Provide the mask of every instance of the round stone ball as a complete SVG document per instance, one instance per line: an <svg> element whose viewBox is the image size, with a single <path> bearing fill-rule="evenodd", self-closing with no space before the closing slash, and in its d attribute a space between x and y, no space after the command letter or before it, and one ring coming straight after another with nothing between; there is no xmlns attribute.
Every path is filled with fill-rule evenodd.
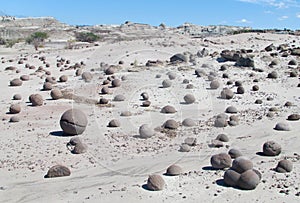
<svg viewBox="0 0 300 203"><path fill-rule="evenodd" d="M12 114L16 114L21 112L21 106L18 104L12 104L9 109L9 113Z"/></svg>
<svg viewBox="0 0 300 203"><path fill-rule="evenodd" d="M242 189L247 190L252 190L256 188L260 181L260 179L258 175L255 171L251 170L246 170L248 171L243 172L240 176L239 180L237 182L237 186Z"/></svg>
<svg viewBox="0 0 300 203"><path fill-rule="evenodd" d="M196 121L190 118L187 118L182 121L182 125L186 127L192 127L197 125L197 123L195 122Z"/></svg>
<svg viewBox="0 0 300 203"><path fill-rule="evenodd" d="M237 157L233 162L232 165L232 169L241 174L242 173L253 168L253 164L252 161L247 158L243 156L241 156Z"/></svg>
<svg viewBox="0 0 300 203"><path fill-rule="evenodd" d="M61 165L56 165L50 168L45 176L45 178L53 178L57 177L70 176L71 172L70 169L65 166Z"/></svg>
<svg viewBox="0 0 300 203"><path fill-rule="evenodd" d="M245 90L243 86L239 86L237 89L237 94L244 94L245 92Z"/></svg>
<svg viewBox="0 0 300 203"><path fill-rule="evenodd" d="M64 133L68 134L69 135L79 135L83 133L85 131L88 121L86 116L85 113L78 109L73 109L75 108L65 111L62 115L60 121L60 125Z"/></svg>
<svg viewBox="0 0 300 203"><path fill-rule="evenodd" d="M176 113L177 112L175 108L174 107L170 105L168 105L164 106L161 110L161 113L170 114Z"/></svg>
<svg viewBox="0 0 300 203"><path fill-rule="evenodd" d="M120 87L121 85L121 80L119 79L114 79L113 81L112 79L111 85L112 83L112 87Z"/></svg>
<svg viewBox="0 0 300 203"><path fill-rule="evenodd" d="M86 82L90 82L91 81L93 77L91 73L89 72L83 72L81 76L84 81Z"/></svg>
<svg viewBox="0 0 300 203"><path fill-rule="evenodd" d="M224 88L221 92L221 98L224 99L232 99L234 95L233 91L227 88Z"/></svg>
<svg viewBox="0 0 300 203"><path fill-rule="evenodd" d="M210 87L212 89L218 89L220 86L220 84L218 80L213 80L212 82L211 80Z"/></svg>
<svg viewBox="0 0 300 203"><path fill-rule="evenodd" d="M149 138L155 135L155 131L147 124L144 124L140 126L139 129L139 135L140 137L145 139L148 138Z"/></svg>
<svg viewBox="0 0 300 203"><path fill-rule="evenodd" d="M10 81L10 86L21 86L22 84L22 80L18 78L14 79Z"/></svg>
<svg viewBox="0 0 300 203"><path fill-rule="evenodd" d="M164 81L163 79L162 86L164 88L166 88L171 87L172 83L171 80L167 79L165 79Z"/></svg>
<svg viewBox="0 0 300 203"><path fill-rule="evenodd" d="M183 172L182 168L178 165L174 164L170 166L169 166L166 171L166 174L170 176L176 176L182 174Z"/></svg>
<svg viewBox="0 0 300 203"><path fill-rule="evenodd" d="M276 172L283 173L287 173L292 171L293 167L293 163L289 160L284 159L284 160L279 161L275 169Z"/></svg>
<svg viewBox="0 0 300 203"><path fill-rule="evenodd" d="M234 187L236 186L238 181L240 177L240 174L237 172L231 169L229 169L225 171L223 178L225 184L229 186Z"/></svg>
<svg viewBox="0 0 300 203"><path fill-rule="evenodd" d="M221 154L216 154L212 156L210 160L212 167L216 169L220 169L229 168L231 165L231 161L232 161L230 156L226 153L219 153Z"/></svg>
<svg viewBox="0 0 300 203"><path fill-rule="evenodd" d="M68 80L68 76L67 75L63 75L59 77L59 81L62 82L67 82Z"/></svg>
<svg viewBox="0 0 300 203"><path fill-rule="evenodd" d="M195 99L194 95L190 94L186 94L184 97L184 100L186 104L190 104L194 103L196 99Z"/></svg>
<svg viewBox="0 0 300 203"><path fill-rule="evenodd" d="M274 129L280 131L290 131L291 129L291 125L290 127L289 123L285 122L280 122L276 124Z"/></svg>
<svg viewBox="0 0 300 203"><path fill-rule="evenodd" d="M276 156L280 154L281 152L281 146L277 143L273 141L268 141L264 143L263 146L263 154L267 156Z"/></svg>
<svg viewBox="0 0 300 203"><path fill-rule="evenodd" d="M159 175L151 175L148 177L147 184L147 188L150 190L154 191L158 191L163 190L165 186L165 182L163 178Z"/></svg>
<svg viewBox="0 0 300 203"><path fill-rule="evenodd" d="M23 97L19 94L14 94L13 96L13 100L21 100L22 98Z"/></svg>
<svg viewBox="0 0 300 203"><path fill-rule="evenodd" d="M240 150L233 148L229 150L228 153L231 157L233 159L237 158L238 157L242 156L242 152L241 154Z"/></svg>
<svg viewBox="0 0 300 203"><path fill-rule="evenodd" d="M50 93L50 95L53 100L57 100L62 98L63 96L62 92L60 91L62 90L55 88L57 89L52 89Z"/></svg>
<svg viewBox="0 0 300 203"><path fill-rule="evenodd" d="M111 120L108 124L108 127L120 127L121 125L119 120L115 119Z"/></svg>
<svg viewBox="0 0 300 203"><path fill-rule="evenodd" d="M52 90L53 86L52 88L52 83L50 82L45 82L43 85L43 90L46 91Z"/></svg>
<svg viewBox="0 0 300 203"><path fill-rule="evenodd" d="M43 105L43 97L39 94L32 94L29 96L29 100L32 104L32 106L39 106Z"/></svg>
<svg viewBox="0 0 300 203"><path fill-rule="evenodd" d="M178 128L179 126L179 125L175 120L171 119L170 119L166 121L163 125L164 128L174 130Z"/></svg>

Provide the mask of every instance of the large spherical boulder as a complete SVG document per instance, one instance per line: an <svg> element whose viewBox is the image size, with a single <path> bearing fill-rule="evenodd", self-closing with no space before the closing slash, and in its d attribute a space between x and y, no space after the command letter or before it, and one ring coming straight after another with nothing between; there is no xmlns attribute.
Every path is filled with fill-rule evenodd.
<svg viewBox="0 0 300 203"><path fill-rule="evenodd" d="M43 97L39 94L32 94L29 96L29 100L32 104L32 106L39 106L43 105Z"/></svg>
<svg viewBox="0 0 300 203"><path fill-rule="evenodd" d="M195 99L194 95L190 94L186 94L184 97L184 100L186 104L190 104L194 103L196 99Z"/></svg>
<svg viewBox="0 0 300 203"><path fill-rule="evenodd" d="M252 190L256 188L260 181L260 179L258 175L255 171L251 170L246 170L248 171L243 172L240 176L239 180L237 182L237 186L242 189L247 190Z"/></svg>
<svg viewBox="0 0 300 203"><path fill-rule="evenodd" d="M235 171L241 174L242 173L253 168L253 164L252 161L245 157L241 156L237 157L232 163L232 167L231 168Z"/></svg>
<svg viewBox="0 0 300 203"><path fill-rule="evenodd" d="M223 180L224 178L224 183L229 186L234 187L236 186L238 181L240 177L240 174L237 172L231 169L229 169L224 173Z"/></svg>
<svg viewBox="0 0 300 203"><path fill-rule="evenodd" d="M177 112L175 108L174 107L170 105L168 105L164 106L161 110L161 113L170 114L176 113Z"/></svg>
<svg viewBox="0 0 300 203"><path fill-rule="evenodd" d="M290 131L291 129L290 125L286 122L280 122L276 124L274 129L280 131Z"/></svg>
<svg viewBox="0 0 300 203"><path fill-rule="evenodd" d="M219 154L213 155L210 160L212 167L216 169L220 169L229 168L231 165L231 161L232 161L230 156L226 153L221 153Z"/></svg>
<svg viewBox="0 0 300 203"><path fill-rule="evenodd" d="M147 183L147 187L149 190L156 191L163 190L165 186L165 182L163 178L159 175L150 175L148 178Z"/></svg>
<svg viewBox="0 0 300 203"><path fill-rule="evenodd" d="M147 124L144 124L140 126L139 131L139 136L142 138L149 138L155 135L155 131Z"/></svg>
<svg viewBox="0 0 300 203"><path fill-rule="evenodd" d="M73 109L75 108L65 111L62 115L60 121L60 125L64 133L68 134L69 135L78 135L83 133L86 128L88 121L86 116L85 113L78 109Z"/></svg>
<svg viewBox="0 0 300 203"><path fill-rule="evenodd" d="M16 114L21 112L21 108L20 104L12 104L9 109L9 113L12 114Z"/></svg>
<svg viewBox="0 0 300 203"><path fill-rule="evenodd" d="M61 165L56 165L50 168L45 176L45 178L53 178L57 177L70 176L71 172L70 169L65 166Z"/></svg>
<svg viewBox="0 0 300 203"><path fill-rule="evenodd" d="M227 88L224 88L221 92L221 98L224 99L232 99L234 95L233 91Z"/></svg>
<svg viewBox="0 0 300 203"><path fill-rule="evenodd" d="M276 156L280 154L281 152L281 146L277 143L273 141L268 141L264 143L263 146L263 154L267 156Z"/></svg>
<svg viewBox="0 0 300 203"><path fill-rule="evenodd" d="M166 171L166 174L170 176L176 176L182 174L183 172L182 168L178 165L174 164L170 166L169 166Z"/></svg>
<svg viewBox="0 0 300 203"><path fill-rule="evenodd" d="M276 172L283 173L287 173L292 171L293 167L293 163L289 160L284 159L284 160L279 161L275 169Z"/></svg>
<svg viewBox="0 0 300 203"><path fill-rule="evenodd" d="M52 89L50 93L50 95L53 100L57 100L63 98L63 95L60 89L54 88L56 89Z"/></svg>
<svg viewBox="0 0 300 203"><path fill-rule="evenodd" d="M87 145L84 143L82 141L79 137L73 137L75 138L71 138L69 142L68 142L66 146L67 146L67 148L72 152L70 153L77 154L81 154L86 152L87 150Z"/></svg>

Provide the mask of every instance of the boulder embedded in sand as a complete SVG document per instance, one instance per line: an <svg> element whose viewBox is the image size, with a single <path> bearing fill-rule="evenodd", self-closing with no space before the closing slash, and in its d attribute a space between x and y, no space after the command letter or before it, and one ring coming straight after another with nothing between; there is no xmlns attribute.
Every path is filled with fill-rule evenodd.
<svg viewBox="0 0 300 203"><path fill-rule="evenodd" d="M170 119L166 121L163 125L164 128L169 129L175 130L176 129L179 127L178 123L174 120L172 119Z"/></svg>
<svg viewBox="0 0 300 203"><path fill-rule="evenodd" d="M177 112L175 108L174 107L170 105L167 105L163 107L160 112L163 113L168 114L172 114Z"/></svg>
<svg viewBox="0 0 300 203"><path fill-rule="evenodd" d="M56 89L52 89L50 93L50 95L53 100L57 100L63 98L63 95L60 89L54 88Z"/></svg>
<svg viewBox="0 0 300 203"><path fill-rule="evenodd" d="M52 90L53 86L52 88L52 83L48 82L45 82L43 85L43 90L46 91Z"/></svg>
<svg viewBox="0 0 300 203"><path fill-rule="evenodd" d="M53 178L57 177L70 176L71 172L70 169L65 166L61 165L56 165L50 168L45 176L45 178Z"/></svg>
<svg viewBox="0 0 300 203"><path fill-rule="evenodd" d="M66 146L67 146L67 148L72 152L70 153L77 154L81 154L86 152L87 150L87 145L84 143L82 141L79 137L73 137L75 138L71 138L69 142L68 142Z"/></svg>
<svg viewBox="0 0 300 203"><path fill-rule="evenodd" d="M164 88L166 88L171 87L172 83L170 79L165 79L164 81L163 79L162 86Z"/></svg>
<svg viewBox="0 0 300 203"><path fill-rule="evenodd" d="M108 124L108 127L120 127L121 125L119 120L115 119L111 120Z"/></svg>
<svg viewBox="0 0 300 203"><path fill-rule="evenodd" d="M12 104L9 109L9 113L12 114L16 114L21 112L21 108L20 104Z"/></svg>
<svg viewBox="0 0 300 203"><path fill-rule="evenodd" d="M111 83L112 87L120 87L121 85L121 80L119 79L114 79L114 81L113 79Z"/></svg>
<svg viewBox="0 0 300 203"><path fill-rule="evenodd" d="M248 171L243 172L240 176L239 180L237 182L237 186L242 189L247 190L252 190L256 188L260 181L260 179L258 175L255 171L251 170L246 170Z"/></svg>
<svg viewBox="0 0 300 203"><path fill-rule="evenodd" d="M280 122L276 124L274 128L275 130L282 131L290 131L291 130L291 126L286 122Z"/></svg>
<svg viewBox="0 0 300 203"><path fill-rule="evenodd" d="M241 154L240 150L233 148L229 150L228 153L231 157L232 159L236 159L238 157L242 156L242 152Z"/></svg>
<svg viewBox="0 0 300 203"><path fill-rule="evenodd" d="M227 113L234 114L238 112L237 108L233 106L230 106L226 108L225 112Z"/></svg>
<svg viewBox="0 0 300 203"><path fill-rule="evenodd" d="M10 81L10 86L21 86L23 82L22 81L21 79L17 78L14 79Z"/></svg>
<svg viewBox="0 0 300 203"><path fill-rule="evenodd" d="M62 115L60 121L60 125L64 133L68 134L69 135L77 135L81 134L85 131L88 121L86 116L85 113L78 109L73 109L75 108L65 111Z"/></svg>
<svg viewBox="0 0 300 203"><path fill-rule="evenodd" d="M184 100L186 104L190 104L194 103L196 99L195 99L194 95L190 94L186 94L184 97Z"/></svg>
<svg viewBox="0 0 300 203"><path fill-rule="evenodd" d="M21 100L22 98L21 94L14 94L12 99L15 100Z"/></svg>
<svg viewBox="0 0 300 203"><path fill-rule="evenodd" d="M240 177L240 174L237 172L231 169L227 169L229 170L226 170L223 177L224 181L225 184L229 186L234 187L236 186L238 181Z"/></svg>
<svg viewBox="0 0 300 203"><path fill-rule="evenodd" d="M115 68L111 66L104 71L106 75L113 75L115 72Z"/></svg>
<svg viewBox="0 0 300 203"><path fill-rule="evenodd" d="M155 131L147 124L144 124L140 126L139 129L139 136L142 138L149 138L155 135Z"/></svg>
<svg viewBox="0 0 300 203"><path fill-rule="evenodd" d="M264 143L263 146L263 154L267 156L276 156L280 154L281 152L281 146L277 143L273 141L268 141Z"/></svg>
<svg viewBox="0 0 300 203"><path fill-rule="evenodd" d="M186 55L179 53L174 55L170 58L170 62L174 63L179 62L188 62L188 57Z"/></svg>
<svg viewBox="0 0 300 203"><path fill-rule="evenodd" d="M92 80L93 76L90 72L83 72L81 76L84 81L86 82L90 82Z"/></svg>
<svg viewBox="0 0 300 203"><path fill-rule="evenodd" d="M277 79L278 77L278 75L276 71L272 71L272 72L268 74L267 78L273 79Z"/></svg>
<svg viewBox="0 0 300 203"><path fill-rule="evenodd" d="M217 127L222 128L227 126L228 124L227 120L226 119L221 117L217 117L215 121L214 122L214 126Z"/></svg>
<svg viewBox="0 0 300 203"><path fill-rule="evenodd" d="M156 191L163 190L165 186L165 182L163 178L159 175L150 175L148 178L147 183L147 187L149 190Z"/></svg>
<svg viewBox="0 0 300 203"><path fill-rule="evenodd" d="M233 161L232 166L231 168L237 172L241 174L242 173L248 170L253 169L253 164L251 160L243 156L240 156L238 157Z"/></svg>
<svg viewBox="0 0 300 203"><path fill-rule="evenodd" d="M292 121L296 121L300 120L300 114L290 114L287 119L287 120Z"/></svg>
<svg viewBox="0 0 300 203"><path fill-rule="evenodd" d="M231 165L231 161L232 161L230 156L226 153L219 153L221 154L216 154L212 156L210 160L212 167L216 169L220 169L229 168Z"/></svg>
<svg viewBox="0 0 300 203"><path fill-rule="evenodd" d="M32 106L39 106L43 105L43 97L39 94L32 94L29 96L29 100L32 104Z"/></svg>
<svg viewBox="0 0 300 203"><path fill-rule="evenodd" d="M216 140L218 140L222 142L228 142L229 140L228 136L225 134L219 134L216 138Z"/></svg>
<svg viewBox="0 0 300 203"><path fill-rule="evenodd" d="M68 80L68 76L66 75L62 75L59 77L59 81L62 82L67 82Z"/></svg>
<svg viewBox="0 0 300 203"><path fill-rule="evenodd" d="M182 174L183 172L182 168L178 165L174 164L170 166L169 166L166 171L166 174L170 176L176 176Z"/></svg>
<svg viewBox="0 0 300 203"><path fill-rule="evenodd" d="M228 88L224 88L221 92L221 98L224 99L232 99L234 95L233 91Z"/></svg>
<svg viewBox="0 0 300 203"><path fill-rule="evenodd" d="M293 163L289 160L284 159L284 160L279 161L275 169L276 172L283 173L287 173L292 171L293 167Z"/></svg>
<svg viewBox="0 0 300 203"><path fill-rule="evenodd" d="M124 101L126 99L124 95L119 94L115 96L114 95L113 101L119 101L117 102Z"/></svg>
<svg viewBox="0 0 300 203"><path fill-rule="evenodd" d="M182 121L182 125L186 127L192 127L197 125L197 123L195 122L196 121L190 118L187 118Z"/></svg>

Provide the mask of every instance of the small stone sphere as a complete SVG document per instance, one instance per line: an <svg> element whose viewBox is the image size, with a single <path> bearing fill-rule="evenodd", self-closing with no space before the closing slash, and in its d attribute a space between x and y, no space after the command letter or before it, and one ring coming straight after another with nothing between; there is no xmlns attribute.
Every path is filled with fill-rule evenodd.
<svg viewBox="0 0 300 203"><path fill-rule="evenodd" d="M16 114L21 112L21 108L20 104L12 104L9 109L9 113L12 114Z"/></svg>
<svg viewBox="0 0 300 203"><path fill-rule="evenodd" d="M172 83L171 80L167 79L165 79L164 81L163 79L162 86L164 88L166 88L171 87Z"/></svg>
<svg viewBox="0 0 300 203"><path fill-rule="evenodd" d="M13 100L21 100L22 98L23 97L19 94L15 94L14 96L13 94Z"/></svg>
<svg viewBox="0 0 300 203"><path fill-rule="evenodd" d="M186 104L190 104L194 103L196 99L195 99L194 95L190 94L186 94L184 97L184 100Z"/></svg>
<svg viewBox="0 0 300 203"><path fill-rule="evenodd" d="M284 159L284 160L279 161L275 169L276 172L283 173L287 173L292 171L293 167L293 163L289 160Z"/></svg>
<svg viewBox="0 0 300 203"><path fill-rule="evenodd" d="M43 105L43 97L39 94L32 94L29 96L29 100L32 104L32 106L39 106Z"/></svg>
<svg viewBox="0 0 300 203"><path fill-rule="evenodd" d="M163 178L159 175L151 175L148 177L147 184L147 188L150 190L154 191L158 191L163 190L165 186L165 182Z"/></svg>
<svg viewBox="0 0 300 203"><path fill-rule="evenodd" d="M268 141L264 143L263 146L263 154L267 156L276 156L280 154L281 152L281 146L277 143L273 141Z"/></svg>
<svg viewBox="0 0 300 203"><path fill-rule="evenodd" d="M148 138L149 138L155 135L155 131L147 124L144 124L140 126L139 131L139 135L140 137L145 139Z"/></svg>
<svg viewBox="0 0 300 203"><path fill-rule="evenodd" d="M67 75L63 75L59 77L59 81L62 82L67 82L68 80L68 76Z"/></svg>
<svg viewBox="0 0 300 203"><path fill-rule="evenodd" d="M212 167L216 169L220 169L229 168L231 165L231 157L226 153L219 153L221 154L216 154L212 156L210 160Z"/></svg>
<svg viewBox="0 0 300 203"><path fill-rule="evenodd" d="M176 176L182 174L183 172L182 168L178 165L174 164L170 166L169 166L166 171L166 174L170 176Z"/></svg>
<svg viewBox="0 0 300 203"><path fill-rule="evenodd" d="M232 169L241 174L242 173L253 168L253 164L252 161L247 158L243 156L241 156L237 157L233 162L232 165Z"/></svg>
<svg viewBox="0 0 300 203"><path fill-rule="evenodd" d="M56 89L52 89L50 93L50 95L53 100L57 100L63 98L63 95L60 89L54 88Z"/></svg>

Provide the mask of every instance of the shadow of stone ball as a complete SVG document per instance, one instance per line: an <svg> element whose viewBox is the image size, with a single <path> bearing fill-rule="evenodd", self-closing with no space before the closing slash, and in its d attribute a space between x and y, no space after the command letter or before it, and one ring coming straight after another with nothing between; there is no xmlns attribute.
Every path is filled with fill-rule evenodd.
<svg viewBox="0 0 300 203"><path fill-rule="evenodd" d="M60 121L60 125L64 133L68 134L69 135L77 135L81 134L85 131L88 121L86 116L85 113L78 109L73 109L75 108L65 111L62 115Z"/></svg>
<svg viewBox="0 0 300 203"><path fill-rule="evenodd" d="M71 173L70 169L65 166L61 165L57 165L53 166L49 169L47 173L44 177L45 178L53 178L57 177L70 176L71 174Z"/></svg>
<svg viewBox="0 0 300 203"><path fill-rule="evenodd" d="M165 182L163 178L159 175L151 175L148 177L147 184L147 188L150 190L154 191L158 191L163 190L165 186Z"/></svg>

